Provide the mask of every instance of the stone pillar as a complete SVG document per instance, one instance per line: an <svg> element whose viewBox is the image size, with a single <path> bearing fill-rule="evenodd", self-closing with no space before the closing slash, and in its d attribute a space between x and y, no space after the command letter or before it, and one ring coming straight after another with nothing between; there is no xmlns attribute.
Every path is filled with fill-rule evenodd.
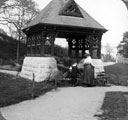
<svg viewBox="0 0 128 120"><path fill-rule="evenodd" d="M40 82L50 79L48 78L52 79L53 74L54 76L55 71L59 70L57 68L57 63L54 57L25 57L22 68L20 75L21 77L31 80L33 80L33 73L35 76L35 80L36 82Z"/></svg>

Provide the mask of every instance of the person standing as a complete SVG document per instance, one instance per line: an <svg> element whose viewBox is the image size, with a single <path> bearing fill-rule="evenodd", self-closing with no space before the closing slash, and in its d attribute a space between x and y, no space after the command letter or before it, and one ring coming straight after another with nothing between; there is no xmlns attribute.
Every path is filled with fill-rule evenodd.
<svg viewBox="0 0 128 120"><path fill-rule="evenodd" d="M84 84L86 84L88 86L92 86L93 85L94 75L94 67L90 54L88 53L87 55L86 53L86 57L83 63L84 65L83 76L83 80Z"/></svg>

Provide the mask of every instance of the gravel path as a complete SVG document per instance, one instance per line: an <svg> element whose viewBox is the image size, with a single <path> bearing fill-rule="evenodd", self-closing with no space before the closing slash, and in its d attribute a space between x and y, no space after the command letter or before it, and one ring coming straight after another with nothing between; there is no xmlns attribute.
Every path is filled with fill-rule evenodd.
<svg viewBox="0 0 128 120"><path fill-rule="evenodd" d="M17 71L5 70L0 69L0 73L5 73L10 74L15 76L19 73Z"/></svg>
<svg viewBox="0 0 128 120"><path fill-rule="evenodd" d="M91 87L93 88L75 87L59 88L56 90L54 90L34 100L30 100L22 102L18 104L14 105L8 107L0 108L0 111L6 120L95 120L99 119L93 116L98 113L99 113L101 106L102 106L105 95L105 92L110 91L128 91L128 88L126 87L114 86L110 87ZM8 73L11 74L16 75L17 73L12 71L0 70L0 72ZM104 66L108 65L108 63L106 64L105 62ZM0 117L0 120L1 120L2 117Z"/></svg>
<svg viewBox="0 0 128 120"><path fill-rule="evenodd" d="M124 87L112 86L114 87L95 87L89 88L77 87L59 88L50 92L49 92L43 96L40 97L34 100L25 101L19 104L3 108L0 109L0 110L2 114L5 118L7 120L97 120L97 118L93 116L99 111L102 104L105 96L105 92L110 91L128 91L128 88Z"/></svg>

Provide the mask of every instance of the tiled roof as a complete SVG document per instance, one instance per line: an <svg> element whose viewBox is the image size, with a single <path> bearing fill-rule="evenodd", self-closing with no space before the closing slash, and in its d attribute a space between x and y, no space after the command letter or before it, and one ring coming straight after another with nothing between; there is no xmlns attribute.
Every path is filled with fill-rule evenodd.
<svg viewBox="0 0 128 120"><path fill-rule="evenodd" d="M81 27L88 28L100 29L107 30L104 27L93 18L84 10L73 0L52 0L36 17L24 28L30 28L28 27L34 26L38 24L46 24L61 25ZM74 15L71 14L72 10L73 11L72 7L74 7L74 11L73 13ZM68 12L66 11L69 10ZM72 6L73 5L75 6Z"/></svg>

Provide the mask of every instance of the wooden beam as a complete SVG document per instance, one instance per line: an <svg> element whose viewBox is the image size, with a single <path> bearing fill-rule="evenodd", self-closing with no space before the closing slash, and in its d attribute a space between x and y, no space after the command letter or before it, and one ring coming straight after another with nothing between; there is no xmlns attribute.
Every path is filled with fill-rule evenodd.
<svg viewBox="0 0 128 120"><path fill-rule="evenodd" d="M100 60L101 58L101 43L102 35L98 35L100 36L98 37L99 39L98 50L97 53L98 51L97 55Z"/></svg>
<svg viewBox="0 0 128 120"><path fill-rule="evenodd" d="M72 38L66 38L66 39L68 43L68 56L71 57L72 53L72 47L71 49L72 44L71 41L72 43Z"/></svg>
<svg viewBox="0 0 128 120"><path fill-rule="evenodd" d="M75 46L76 48L75 53L77 59L79 56L79 51L78 44L79 46L78 41L78 39L76 37L75 41L76 39L76 46Z"/></svg>
<svg viewBox="0 0 128 120"><path fill-rule="evenodd" d="M51 41L50 39L51 43L51 55L54 56L54 45L56 34L57 33L52 33L50 36Z"/></svg>

